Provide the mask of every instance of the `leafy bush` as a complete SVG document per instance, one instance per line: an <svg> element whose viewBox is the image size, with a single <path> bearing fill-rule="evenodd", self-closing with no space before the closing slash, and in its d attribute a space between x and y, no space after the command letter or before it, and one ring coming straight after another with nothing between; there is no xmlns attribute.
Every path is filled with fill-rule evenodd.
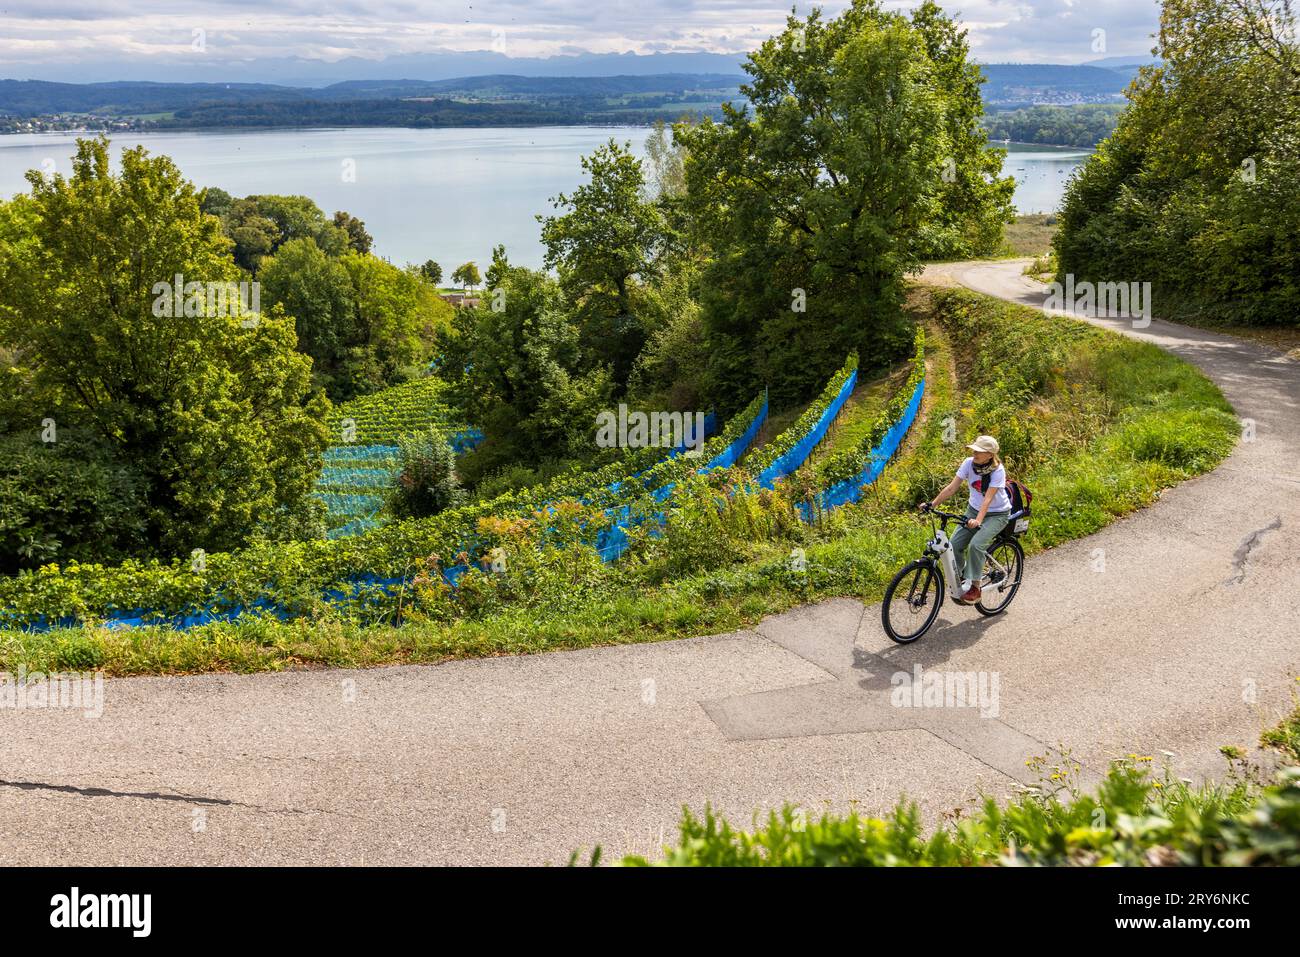
<svg viewBox="0 0 1300 957"><path fill-rule="evenodd" d="M0 436L0 573L13 575L21 569L33 569L52 561L116 560L145 547L144 497L140 477L129 467L113 459L108 449L70 437L66 431L58 442L47 445L33 435Z"/></svg>
<svg viewBox="0 0 1300 957"><path fill-rule="evenodd" d="M435 515L458 504L464 496L455 472L456 455L447 439L435 429L429 429L403 438L400 443L399 467L387 500L387 507L397 518L423 518Z"/></svg>
<svg viewBox="0 0 1300 957"><path fill-rule="evenodd" d="M1224 0L1197 0L1193 3L1166 3L1158 36L1160 65L1142 69L1126 96L1131 100L1114 130L1071 181L1062 202L1060 230L1054 240L1060 272L1074 274L1078 281L1150 281L1159 314L1194 321L1296 326L1300 283L1300 143L1294 133L1300 123L1300 73L1294 68L1296 19L1291 4L1238 5ZM1259 41L1261 35L1277 39L1275 43Z"/></svg>
<svg viewBox="0 0 1300 957"><path fill-rule="evenodd" d="M751 832L738 831L708 807L700 819L684 808L678 846L666 848L660 866L962 866L985 865L1182 866L1300 865L1300 768L1284 768L1275 784L1256 794L1246 779L1234 776L1226 784L1197 786L1172 778L1167 768L1160 777L1151 773L1147 759L1136 756L1114 762L1093 795L1071 786L1034 789L1003 807L988 797L979 813L925 834L917 805L900 803L884 819L828 813L813 821L788 803ZM647 866L646 858L631 855L621 862L629 866ZM1052 778L1070 773L1057 768Z"/></svg>

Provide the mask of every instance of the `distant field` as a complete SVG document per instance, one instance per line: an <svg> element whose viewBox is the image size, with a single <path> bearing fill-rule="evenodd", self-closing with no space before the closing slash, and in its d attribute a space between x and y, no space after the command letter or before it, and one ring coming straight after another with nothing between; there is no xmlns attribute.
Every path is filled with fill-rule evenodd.
<svg viewBox="0 0 1300 957"><path fill-rule="evenodd" d="M1004 230L1004 240L1003 255L1011 258L1034 257L1045 255L1051 248L1051 241L1057 230L1057 220L1055 214L1031 214L1017 216L1014 222L1007 225Z"/></svg>

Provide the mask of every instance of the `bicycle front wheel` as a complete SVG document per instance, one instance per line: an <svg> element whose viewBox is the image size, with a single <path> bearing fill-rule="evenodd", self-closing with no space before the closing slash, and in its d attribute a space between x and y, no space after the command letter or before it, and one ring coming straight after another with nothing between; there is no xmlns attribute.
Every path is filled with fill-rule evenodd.
<svg viewBox="0 0 1300 957"><path fill-rule="evenodd" d="M886 589L882 606L882 620L884 629L891 640L901 644L911 643L923 635L932 625L943 602L943 578L931 560L918 559L899 571Z"/></svg>

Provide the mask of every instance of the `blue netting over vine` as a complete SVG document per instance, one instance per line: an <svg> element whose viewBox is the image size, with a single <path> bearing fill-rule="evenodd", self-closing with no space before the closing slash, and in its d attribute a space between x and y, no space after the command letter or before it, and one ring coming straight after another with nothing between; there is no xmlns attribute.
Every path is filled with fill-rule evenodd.
<svg viewBox="0 0 1300 957"><path fill-rule="evenodd" d="M916 418L924 395L925 380L923 377L917 384L902 414L868 456L868 461L858 475L830 486L818 495L817 507L823 510L858 501L865 486L875 481L892 458L901 442ZM799 503L799 509L805 521L813 520L813 507L808 503Z"/></svg>
<svg viewBox="0 0 1300 957"><path fill-rule="evenodd" d="M605 511L612 524L597 535L596 549L604 563L614 561L624 553L629 546L627 530L634 522L630 506L626 505ZM701 474L717 468L724 468L735 464L750 446L766 419L768 411L768 401L766 394L759 411L744 432L717 455L704 464L697 472ZM650 491L650 495L659 502L665 502L671 494L674 486L670 483ZM665 520L663 512L641 519L643 521L651 519L660 524Z"/></svg>
<svg viewBox="0 0 1300 957"><path fill-rule="evenodd" d="M757 477L757 481L763 488L772 489L777 481L795 471L804 463L824 437L830 426L838 416L855 387L857 379L857 368L850 372L835 398L827 407L812 428L798 442L767 466Z"/></svg>

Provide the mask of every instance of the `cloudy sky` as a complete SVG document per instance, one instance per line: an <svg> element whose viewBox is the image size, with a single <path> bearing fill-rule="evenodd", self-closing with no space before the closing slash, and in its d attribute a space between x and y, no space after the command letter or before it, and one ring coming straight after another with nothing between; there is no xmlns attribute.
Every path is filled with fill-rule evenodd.
<svg viewBox="0 0 1300 957"><path fill-rule="evenodd" d="M354 58L371 61L444 51L494 50L511 57L546 57L573 53L743 52L781 26L792 0L489 0L194 0L0 0L0 77L79 80L129 78L184 79L198 63L204 75L225 80L263 79L263 67L286 62L329 63ZM968 26L976 58L984 61L1078 63L1106 56L1140 56L1149 52L1158 16L1158 0L970 0L942 4ZM845 4L830 0L820 5L833 14ZM887 2L888 8L910 8L914 2Z"/></svg>

